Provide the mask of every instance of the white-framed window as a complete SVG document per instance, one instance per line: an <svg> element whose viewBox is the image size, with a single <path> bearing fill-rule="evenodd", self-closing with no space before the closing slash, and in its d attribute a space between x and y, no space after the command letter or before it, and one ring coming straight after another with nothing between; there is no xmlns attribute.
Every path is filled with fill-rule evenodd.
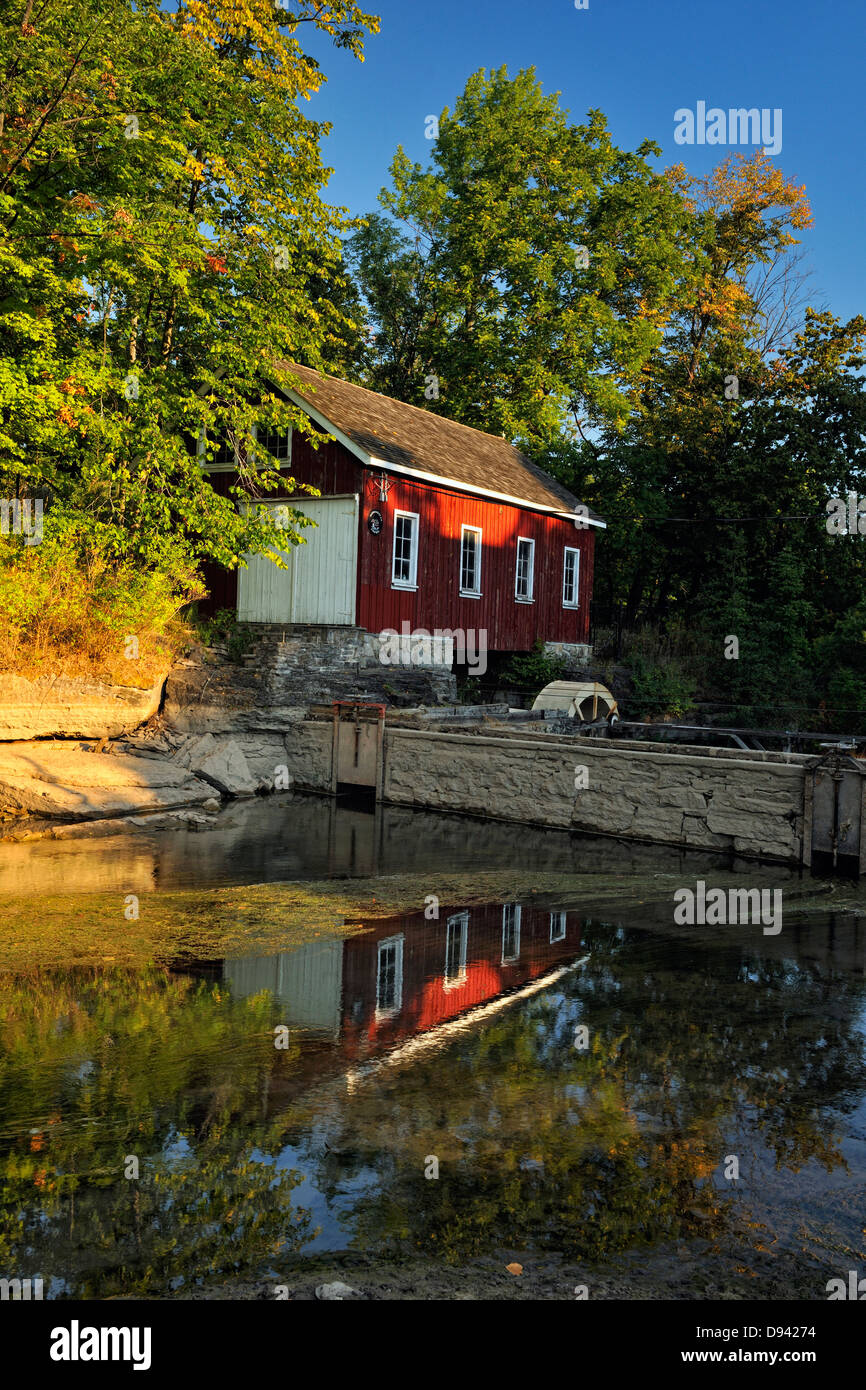
<svg viewBox="0 0 866 1390"><path fill-rule="evenodd" d="M254 431L256 442L260 447L280 463L289 463L291 459L292 430L274 432L263 426L256 426Z"/></svg>
<svg viewBox="0 0 866 1390"><path fill-rule="evenodd" d="M520 954L521 912L521 905L517 903L507 903L503 905L502 920L502 964L516 961Z"/></svg>
<svg viewBox="0 0 866 1390"><path fill-rule="evenodd" d="M566 911L556 911L550 913L550 944L566 939Z"/></svg>
<svg viewBox="0 0 866 1390"><path fill-rule="evenodd" d="M402 511L395 511L394 518L393 550L392 561L392 588L417 589L418 540L419 526L419 514Z"/></svg>
<svg viewBox="0 0 866 1390"><path fill-rule="evenodd" d="M454 988L464 983L466 976L469 912L465 911L447 918L446 953L444 976L444 985L446 989Z"/></svg>
<svg viewBox="0 0 866 1390"><path fill-rule="evenodd" d="M217 439L211 459L207 459L206 453L209 441L203 427L199 434L197 444L197 452L201 468L209 472L223 472L234 471L240 468L243 462L243 446L232 430Z"/></svg>
<svg viewBox="0 0 866 1390"><path fill-rule="evenodd" d="M400 934L378 942L376 1000L376 1017L380 1019L392 1016L402 1009L403 947L404 936Z"/></svg>
<svg viewBox="0 0 866 1390"><path fill-rule="evenodd" d="M515 598L519 601L529 602L533 601L534 584L534 563L535 543L533 539L518 537L517 544L517 555L515 585Z"/></svg>
<svg viewBox="0 0 866 1390"><path fill-rule="evenodd" d="M565 607L577 608L579 604L579 576L580 552L577 548L565 547L564 558L562 604Z"/></svg>
<svg viewBox="0 0 866 1390"><path fill-rule="evenodd" d="M461 532L460 565L460 595L465 596L481 596L481 560L482 532L480 528L463 525Z"/></svg>

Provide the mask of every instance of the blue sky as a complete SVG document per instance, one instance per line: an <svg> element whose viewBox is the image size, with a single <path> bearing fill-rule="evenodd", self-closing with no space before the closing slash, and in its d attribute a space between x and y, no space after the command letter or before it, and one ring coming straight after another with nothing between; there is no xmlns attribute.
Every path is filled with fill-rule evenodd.
<svg viewBox="0 0 866 1390"><path fill-rule="evenodd" d="M334 171L326 196L358 213L374 209L396 146L402 144L411 158L427 163L431 147L424 135L425 116L452 105L473 71L507 65L510 74L533 65L546 92L556 91L577 124L592 106L604 111L616 143L632 149L645 137L657 141L663 149L662 166L682 161L690 172L702 174L733 151L723 146L678 145L674 141L674 111L705 101L708 108L782 108L782 149L773 161L807 190L816 224L803 235L813 303L845 319L866 310L866 161L863 150L864 45L866 26L865 0L589 0L589 9L577 11L573 0L377 0L362 0L365 9L382 17L381 34L368 39L364 64L318 41L313 48L330 80L311 104L311 115L334 124L324 152Z"/></svg>

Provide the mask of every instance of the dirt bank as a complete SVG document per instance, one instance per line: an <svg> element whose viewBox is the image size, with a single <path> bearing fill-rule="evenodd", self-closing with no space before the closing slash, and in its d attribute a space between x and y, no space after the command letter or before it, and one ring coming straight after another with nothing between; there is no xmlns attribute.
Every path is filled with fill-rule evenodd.
<svg viewBox="0 0 866 1390"><path fill-rule="evenodd" d="M279 1286L287 1287L290 1301L315 1301L318 1286L341 1281L356 1291L359 1298L371 1301L452 1301L457 1300L582 1301L584 1285L587 1301L630 1300L714 1301L744 1299L826 1301L826 1282L839 1271L808 1255L774 1254L756 1249L755 1239L744 1232L741 1238L720 1244L700 1239L626 1254L599 1267L579 1264L549 1252L507 1250L454 1267L425 1258L400 1259L357 1255L310 1257L292 1269L274 1273L274 1278L255 1281L234 1280L179 1291L172 1297L190 1300L275 1300ZM508 1264L522 1265L521 1274L509 1273Z"/></svg>

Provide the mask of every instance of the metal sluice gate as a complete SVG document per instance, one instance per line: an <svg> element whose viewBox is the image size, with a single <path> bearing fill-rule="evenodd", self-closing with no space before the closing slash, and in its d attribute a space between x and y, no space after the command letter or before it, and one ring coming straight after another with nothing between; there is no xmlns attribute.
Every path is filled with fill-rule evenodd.
<svg viewBox="0 0 866 1390"><path fill-rule="evenodd" d="M374 792L377 800L381 794L383 763L384 729L386 708L384 704L346 701L334 701L332 705L333 726L332 793L348 788Z"/></svg>
<svg viewBox="0 0 866 1390"><path fill-rule="evenodd" d="M807 780L803 856L803 863L815 870L831 870L847 876L858 876L866 872L866 759L856 758L841 749L835 749L820 759Z"/></svg>

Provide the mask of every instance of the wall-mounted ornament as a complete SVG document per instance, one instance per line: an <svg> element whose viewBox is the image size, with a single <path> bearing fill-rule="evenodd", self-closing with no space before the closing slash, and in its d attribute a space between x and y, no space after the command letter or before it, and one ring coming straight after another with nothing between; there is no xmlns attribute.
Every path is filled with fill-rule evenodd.
<svg viewBox="0 0 866 1390"><path fill-rule="evenodd" d="M383 525L383 518L381 512L377 510L374 510L369 513L367 523L369 531L374 535L378 535L382 531Z"/></svg>

